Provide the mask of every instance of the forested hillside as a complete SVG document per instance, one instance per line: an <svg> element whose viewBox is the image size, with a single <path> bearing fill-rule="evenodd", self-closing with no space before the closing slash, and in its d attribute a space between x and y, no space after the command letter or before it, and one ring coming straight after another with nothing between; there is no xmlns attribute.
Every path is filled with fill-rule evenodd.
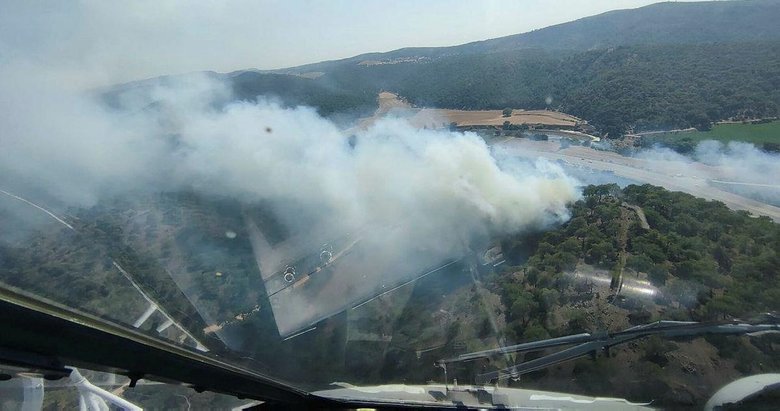
<svg viewBox="0 0 780 411"><path fill-rule="evenodd" d="M573 205L571 220L561 228L543 234L538 241L533 241L533 250L523 269L523 281L535 290L532 295L538 309L552 304L539 296L546 294L544 288L563 290L572 280L564 274L584 264L608 271L616 277L620 274L645 279L660 290L654 301L665 309L653 315L685 319L712 321L752 314L768 310L780 310L780 286L776 281L780 273L780 227L767 218L754 218L743 212L736 212L719 203L649 185L631 185L622 190L613 184L602 186L590 186L585 189L585 199ZM504 245L510 256L521 254L528 243L526 238L507 239ZM640 220L627 205L636 205L643 210L649 227L643 228ZM517 298L511 288L504 288L504 295L510 307ZM537 311L541 316L533 320L545 323L544 311ZM522 310L524 318L529 316L526 310ZM679 306L680 311L669 310Z"/></svg>
<svg viewBox="0 0 780 411"><path fill-rule="evenodd" d="M248 100L255 100L259 94L272 99L278 98L288 105L304 105L316 107L319 113L325 116L336 114L364 114L372 112L376 107L376 94L374 89L352 87L348 84L333 84L301 77L277 74L264 74L253 72L244 72L234 76L229 80L237 99Z"/></svg>
<svg viewBox="0 0 780 411"><path fill-rule="evenodd" d="M541 52L518 52L452 58L405 68L392 66L378 66L374 68L354 68L332 75L338 81L367 78L366 84L376 77L379 88L394 90L419 105L473 109L511 107L544 108L548 97L552 99L550 106L586 119L606 133L618 134L635 125L637 129L665 127L706 127L706 122L741 114L749 116L775 115L780 104L780 66L777 58L780 54L780 43L760 45L660 46L626 47L562 56Z"/></svg>
<svg viewBox="0 0 780 411"><path fill-rule="evenodd" d="M765 218L753 218L743 212L735 212L718 203L648 185L619 188L614 185L586 187L584 199L573 206L571 221L536 238L520 237L504 240L505 255L515 258L516 266L506 268L487 281L491 290L500 295L506 312L506 335L509 341L522 342L588 331L617 330L657 320L710 321L760 319L762 313L780 310L780 255L780 226ZM642 401L654 399L656 406L673 408L702 401L721 385L740 376L776 370L780 363L776 347L777 335L746 338L711 336L690 341L668 341L652 338L622 347L596 360L585 359L530 375L521 382L524 388L554 389L569 380L567 390L591 394L616 395ZM643 227L635 207L644 211L648 225Z"/></svg>
<svg viewBox="0 0 780 411"><path fill-rule="evenodd" d="M629 46L575 53L532 50L447 57L428 62L378 65L344 65L316 79L254 73L245 73L237 77L233 84L239 98L249 98L262 94L277 95L294 103L315 105L324 114L347 110L366 110L379 90L392 90L418 106L465 109L501 109L505 107L536 109L549 107L586 119L603 133L618 137L629 130L669 129L693 127L707 130L712 122L728 118L757 118L777 115L780 104L780 42L694 45Z"/></svg>
<svg viewBox="0 0 780 411"><path fill-rule="evenodd" d="M183 193L107 202L73 213L74 232L55 222L39 226L36 234L0 246L1 282L121 323L132 323L147 305L112 266L112 260L124 265L143 289L217 353L228 342L232 351L243 353L253 368L299 382L328 383L336 378L360 385L380 381L420 383L440 377L431 362L470 350L493 349L499 340L509 344L574 333L621 329L659 319L714 321L736 318L746 319L763 312L780 310L780 257L780 227L770 220L727 209L725 205L647 185L621 188L610 185L586 187L583 199L572 206L570 221L545 233L512 235L501 240L506 265L482 267L482 286L474 282L464 263L427 278L356 311L326 319L315 331L285 343L278 335L242 220L244 212L262 213L229 201ZM688 397L700 401L723 383L742 374L773 371L780 366L772 335L758 338L708 338L678 344L654 339L621 348L595 362L585 359L529 375L522 386L561 390L561 381L567 381L566 390L591 395L615 395L643 401L656 398L668 406L683 405ZM450 370L459 381L472 381L475 375L501 366L503 359L491 363L467 362ZM695 363L696 375L683 370L682 358L704 349L711 356ZM387 340L363 341L356 330L381 327ZM223 327L219 339L202 328L215 323ZM620 384L621 379L641 378L649 384ZM143 326L152 336L157 322ZM437 347L421 356L415 351Z"/></svg>
<svg viewBox="0 0 780 411"><path fill-rule="evenodd" d="M469 54L483 54L530 49L583 51L630 45L693 44L775 41L780 39L780 28L776 23L780 17L780 3L773 0L751 0L744 1L662 2L634 9L616 10L524 33L448 47L409 47L387 52L368 53L344 59L316 63L270 71L276 73L297 74L311 72L327 72L344 65L354 65L364 61L393 62L402 59L434 59ZM514 23L509 20L505 23L510 26Z"/></svg>
<svg viewBox="0 0 780 411"><path fill-rule="evenodd" d="M418 106L461 109L546 108L564 111L589 121L601 133L615 138L629 131L689 128L708 129L713 122L726 119L751 119L777 116L780 105L780 28L780 2L755 0L726 2L661 3L637 9L615 11L526 33L451 47L429 47L407 48L385 53L369 53L350 58L270 71L247 70L226 74L207 73L212 77L227 80L237 99L252 100L262 95L276 98L289 105L315 106L322 115L355 118L372 112L376 107L376 94L382 90L392 91ZM161 81L153 79L114 89L107 94L115 97L132 88Z"/></svg>

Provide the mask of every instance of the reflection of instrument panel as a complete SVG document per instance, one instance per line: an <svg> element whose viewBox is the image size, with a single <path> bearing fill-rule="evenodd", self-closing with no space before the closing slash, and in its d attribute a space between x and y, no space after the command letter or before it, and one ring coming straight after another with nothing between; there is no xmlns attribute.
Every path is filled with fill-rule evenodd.
<svg viewBox="0 0 780 411"><path fill-rule="evenodd" d="M287 266L284 271L283 277L286 282L291 283L295 281L295 276L296 274L295 267L291 266Z"/></svg>
<svg viewBox="0 0 780 411"><path fill-rule="evenodd" d="M323 265L328 264L333 258L332 248L333 247L328 244L324 244L321 249L319 257Z"/></svg>
<svg viewBox="0 0 780 411"><path fill-rule="evenodd" d="M269 297L274 295L288 288L296 288L304 286L310 280L311 276L331 266L351 251L360 242L361 237L351 239L348 238L338 241L335 246L339 248L335 251L333 243L323 243L317 252L295 260L288 260L283 269L279 271L266 282Z"/></svg>

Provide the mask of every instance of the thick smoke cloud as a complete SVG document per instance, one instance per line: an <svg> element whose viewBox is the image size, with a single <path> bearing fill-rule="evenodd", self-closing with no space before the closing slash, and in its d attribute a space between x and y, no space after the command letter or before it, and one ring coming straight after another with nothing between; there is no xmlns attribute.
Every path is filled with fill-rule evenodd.
<svg viewBox="0 0 780 411"><path fill-rule="evenodd" d="M704 141L697 146L694 156L699 161L705 164L718 167L721 178L739 182L749 182L763 184L778 184L776 177L780 174L780 156L759 150L752 144L740 142L730 142L726 144L715 141Z"/></svg>
<svg viewBox="0 0 780 411"><path fill-rule="evenodd" d="M499 163L477 135L414 129L400 119L386 119L350 139L343 131L308 107L284 108L273 101L231 102L227 86L206 76L191 75L159 86L130 89L119 96L123 110L109 110L94 97L50 87L32 87L30 82L2 87L3 133L0 139L0 172L3 186L18 192L42 191L68 205L89 206L103 197L139 190L193 189L204 193L236 197L250 203L260 201L272 204L285 221L320 221L332 230L349 230L363 227L401 225L410 229L405 232L451 253L472 236L515 232L532 226L541 227L567 218L566 205L579 198L576 183L553 165L542 162L532 165Z"/></svg>
<svg viewBox="0 0 780 411"><path fill-rule="evenodd" d="M753 144L741 142L731 142L725 143L709 140L700 142L690 157L679 154L668 148L657 147L639 152L636 157L651 160L648 164L660 171L672 172L682 176L697 179L724 190L780 206L780 185L776 177L780 174L780 155L766 152L756 148Z"/></svg>

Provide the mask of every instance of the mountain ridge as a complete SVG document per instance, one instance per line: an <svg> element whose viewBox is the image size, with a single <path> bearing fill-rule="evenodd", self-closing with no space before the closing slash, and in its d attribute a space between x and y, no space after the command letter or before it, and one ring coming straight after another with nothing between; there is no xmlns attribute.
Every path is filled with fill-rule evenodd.
<svg viewBox="0 0 780 411"><path fill-rule="evenodd" d="M384 53L369 53L347 58L270 71L241 70L223 74L206 73L228 83L233 92L232 99L252 101L261 96L270 97L288 106L314 106L321 115L346 121L372 113L376 108L376 94L383 90L396 92L417 106L460 109L502 109L508 107L531 109L557 109L587 120L603 135L619 136L628 131L686 128L708 129L713 121L776 117L780 110L780 28L780 0L742 0L729 2L659 3L635 9L613 11L526 33L443 48L406 48ZM106 94L121 95L124 90L164 83L172 78L160 78L118 86Z"/></svg>
<svg viewBox="0 0 780 411"><path fill-rule="evenodd" d="M434 58L466 54L480 54L527 49L582 51L628 45L653 44L672 44L723 43L780 40L780 25L775 23L780 20L780 0L740 0L735 1L676 2L661 2L638 8L615 10L522 33L450 46L436 47L406 47L385 52L371 52L341 59L329 60L273 70L250 70L262 73L299 74L310 72L325 72L340 65L370 60L393 59L415 57Z"/></svg>

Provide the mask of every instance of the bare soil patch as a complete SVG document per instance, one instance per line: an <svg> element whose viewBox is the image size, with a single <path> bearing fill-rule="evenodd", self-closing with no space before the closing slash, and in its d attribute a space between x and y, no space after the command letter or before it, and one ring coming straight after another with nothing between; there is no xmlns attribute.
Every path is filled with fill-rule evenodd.
<svg viewBox="0 0 780 411"><path fill-rule="evenodd" d="M564 113L544 110L513 110L512 115L504 118L502 110L462 110L440 109L422 109L411 118L410 122L417 127L437 128L454 121L459 126L501 126L507 121L514 125L527 124L527 125L564 126L574 127L580 119Z"/></svg>

